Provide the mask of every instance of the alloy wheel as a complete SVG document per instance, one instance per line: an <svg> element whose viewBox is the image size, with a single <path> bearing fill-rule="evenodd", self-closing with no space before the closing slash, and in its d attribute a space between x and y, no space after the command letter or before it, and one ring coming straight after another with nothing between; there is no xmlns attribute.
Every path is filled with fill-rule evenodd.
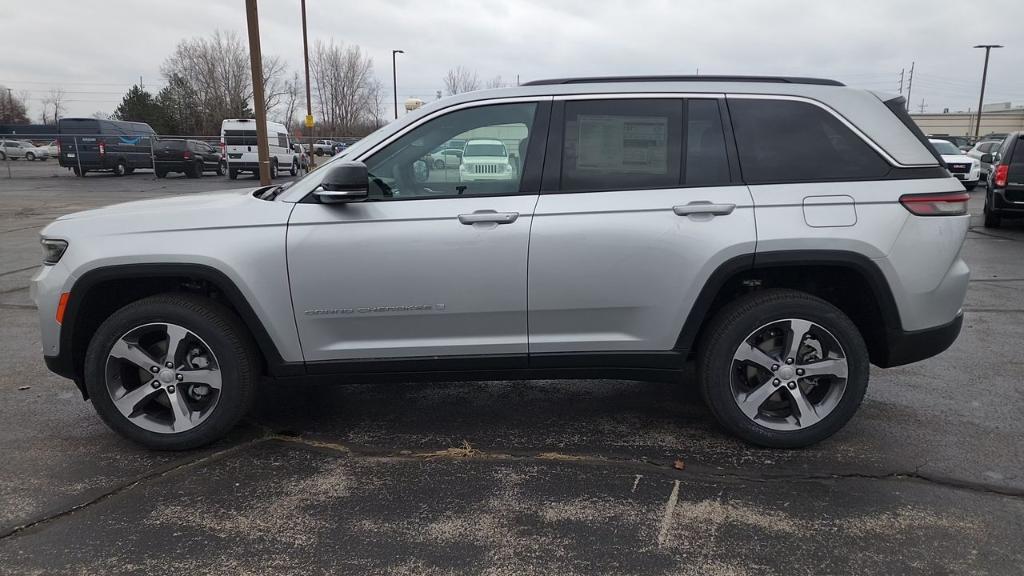
<svg viewBox="0 0 1024 576"><path fill-rule="evenodd" d="M168 323L148 323L131 329L117 340L108 354L105 371L106 388L117 410L132 423L151 432L166 434L178 434L200 426L214 411L219 401L222 385L220 366L211 348L196 334L179 325Z"/></svg>
<svg viewBox="0 0 1024 576"><path fill-rule="evenodd" d="M748 335L735 352L731 368L731 389L736 404L745 415L757 424L773 430L784 431L800 430L816 424L833 412L840 402L846 387L849 370L846 354L837 339L824 327L808 320L791 318L765 324Z"/></svg>

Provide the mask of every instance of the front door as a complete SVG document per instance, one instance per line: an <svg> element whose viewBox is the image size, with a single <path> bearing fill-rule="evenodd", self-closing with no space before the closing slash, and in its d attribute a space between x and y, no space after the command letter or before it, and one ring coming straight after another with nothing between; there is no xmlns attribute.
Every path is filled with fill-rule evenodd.
<svg viewBox="0 0 1024 576"><path fill-rule="evenodd" d="M533 138L539 109L547 103L521 102L469 107L433 117L363 158L371 178L369 201L346 204L297 203L289 223L287 250L293 303L304 355L307 362L461 356L514 358L524 363L527 350L527 262L530 227L537 198L538 179L524 179L519 160ZM456 138L493 147L496 155L487 167L437 166L430 156Z"/></svg>

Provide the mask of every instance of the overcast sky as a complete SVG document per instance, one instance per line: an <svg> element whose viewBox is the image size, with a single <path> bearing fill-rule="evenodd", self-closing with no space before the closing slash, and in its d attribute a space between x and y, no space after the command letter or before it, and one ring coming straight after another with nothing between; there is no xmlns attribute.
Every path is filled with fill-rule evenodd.
<svg viewBox="0 0 1024 576"><path fill-rule="evenodd" d="M725 74L779 74L829 77L867 88L898 92L900 71L916 61L912 100L916 112L923 98L927 112L976 108L984 51L970 48L979 43L1005 44L1007 48L992 51L986 102L1010 101L1024 106L1024 0L949 1L941 0L720 0L716 1L614 0L308 0L309 37L359 45L374 59L376 74L391 92L391 49L405 50L398 58L398 100L412 96L432 100L446 70L459 64L477 70L482 80L499 75L508 81L564 76L631 74ZM42 0L38 2L9 2L0 21L0 33L6 47L0 62L0 84L29 93L30 115L36 120L42 99L52 87L65 89L69 116L111 112L129 87L140 80L155 93L164 84L159 65L181 39L210 34L217 28L246 34L244 0ZM293 69L302 70L301 20L298 0L259 0L263 53L283 56Z"/></svg>

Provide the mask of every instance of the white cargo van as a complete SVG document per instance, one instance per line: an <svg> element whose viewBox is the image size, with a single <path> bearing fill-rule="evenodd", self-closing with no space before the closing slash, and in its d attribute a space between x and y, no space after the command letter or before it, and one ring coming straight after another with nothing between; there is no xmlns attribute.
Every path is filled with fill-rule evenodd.
<svg viewBox="0 0 1024 576"><path fill-rule="evenodd" d="M222 151L227 162L229 178L236 179L239 172L250 172L257 175L259 170L256 123L255 119L226 119L222 121L221 140ZM300 163L298 156L292 149L289 135L284 125L267 121L267 128L271 178L276 178L281 170L288 170L292 176L297 175Z"/></svg>

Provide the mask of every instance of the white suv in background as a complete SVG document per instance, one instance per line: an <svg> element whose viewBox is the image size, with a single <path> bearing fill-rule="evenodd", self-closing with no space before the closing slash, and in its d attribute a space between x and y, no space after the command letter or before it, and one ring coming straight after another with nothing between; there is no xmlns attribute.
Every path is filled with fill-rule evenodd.
<svg viewBox="0 0 1024 576"><path fill-rule="evenodd" d="M514 169L510 161L508 152L504 143L500 140L478 139L468 141L463 151L459 172L461 180L467 182L487 180L512 180L514 176Z"/></svg>
<svg viewBox="0 0 1024 576"><path fill-rule="evenodd" d="M853 417L867 389L871 363L882 368L914 362L943 352L959 335L970 271L959 254L970 223L967 194L907 115L904 98L807 78L697 76L542 80L507 89L465 93L425 105L363 139L289 187L276 186L140 201L63 216L43 230L44 265L31 281L48 368L73 380L111 428L146 446L173 450L199 446L223 436L247 411L258 379L360 381L591 378L679 381L692 360L705 401L722 427L751 443L779 447L805 446L831 436ZM423 170L425 153L454 140L466 140L462 179ZM507 150L516 150L522 166L512 170Z"/></svg>
<svg viewBox="0 0 1024 576"><path fill-rule="evenodd" d="M968 191L973 190L978 184L981 178L981 164L980 160L966 155L950 142L942 139L930 139L929 142L944 161L949 172L962 183Z"/></svg>

